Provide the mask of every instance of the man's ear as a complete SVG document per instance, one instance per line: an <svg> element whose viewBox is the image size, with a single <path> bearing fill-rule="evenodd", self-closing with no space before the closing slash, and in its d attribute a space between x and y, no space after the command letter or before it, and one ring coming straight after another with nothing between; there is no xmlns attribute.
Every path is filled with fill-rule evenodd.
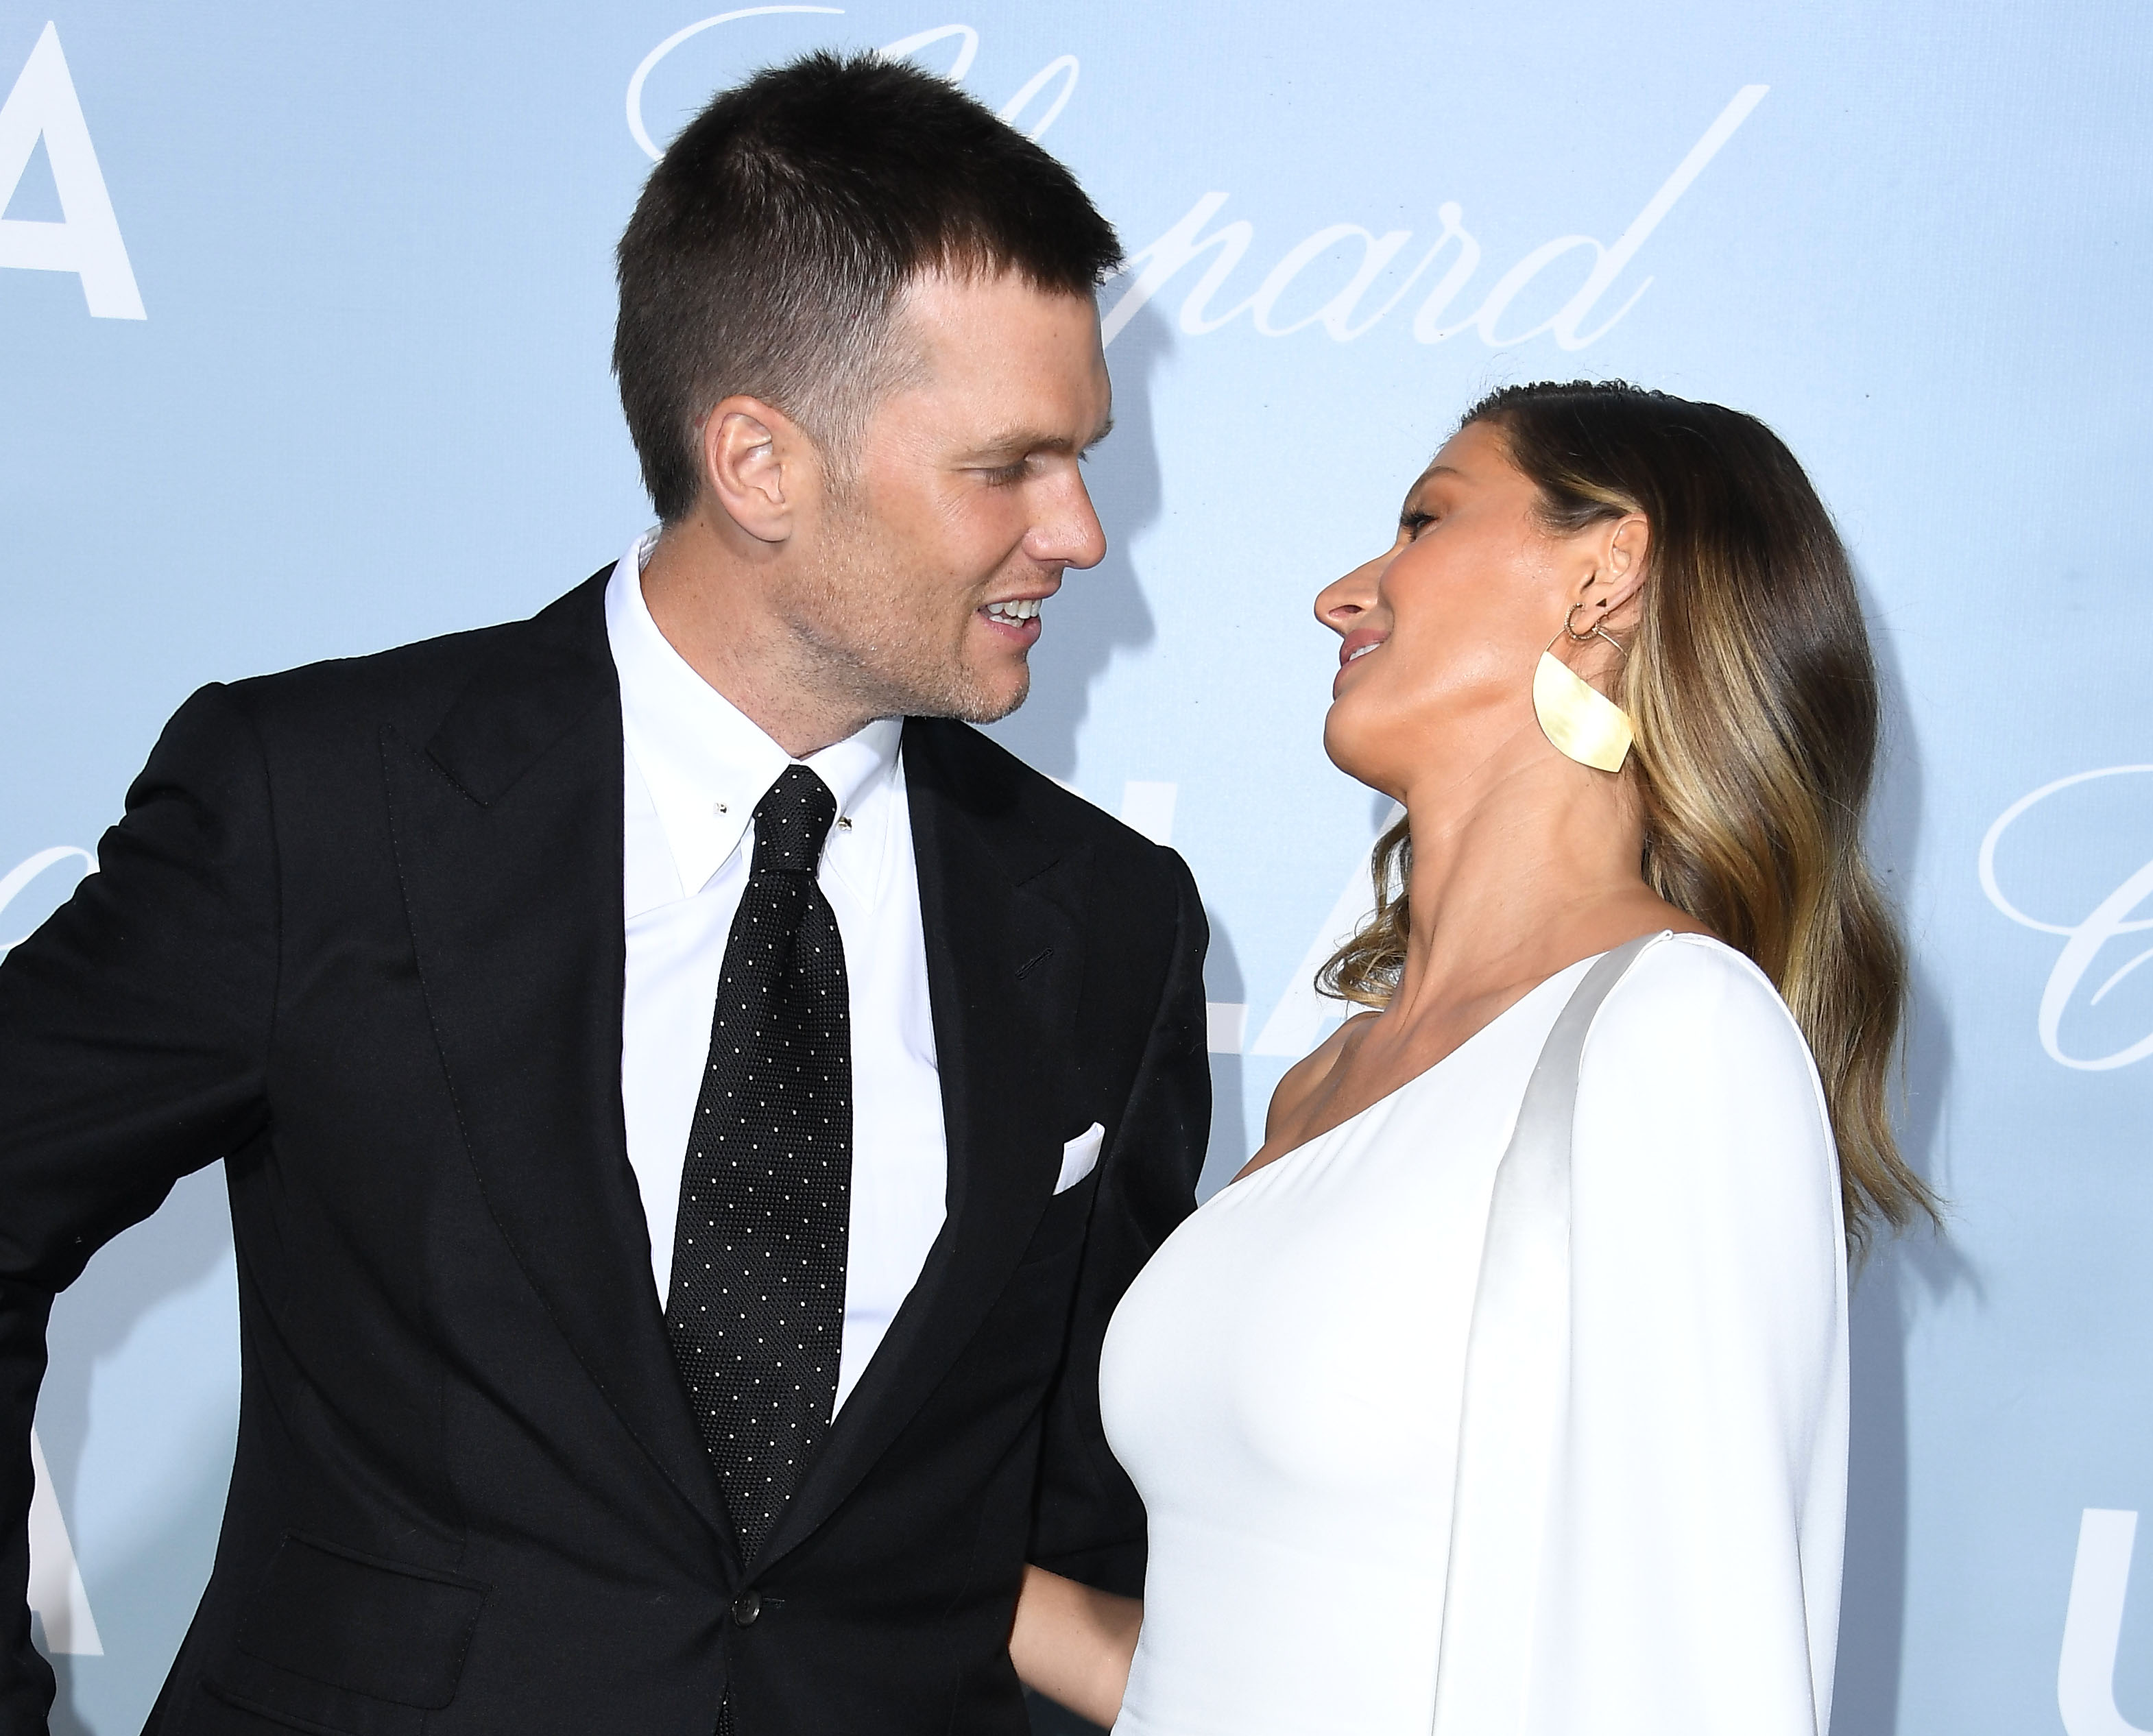
<svg viewBox="0 0 2153 1736"><path fill-rule="evenodd" d="M700 430L701 479L706 498L714 511L756 541L775 545L789 540L797 527L799 514L813 487L815 448L796 423L762 400L736 395L720 400L704 420Z"/></svg>

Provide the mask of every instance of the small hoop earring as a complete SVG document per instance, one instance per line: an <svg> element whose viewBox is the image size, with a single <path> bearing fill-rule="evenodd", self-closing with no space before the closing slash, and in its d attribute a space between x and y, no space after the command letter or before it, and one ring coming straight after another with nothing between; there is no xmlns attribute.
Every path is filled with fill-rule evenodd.
<svg viewBox="0 0 2153 1736"><path fill-rule="evenodd" d="M1587 606L1583 601L1573 605L1566 613L1563 627L1564 633L1573 643L1584 644L1596 637L1611 645L1620 654L1626 657L1626 649L1605 630L1598 621L1589 624L1587 630L1581 634L1575 631L1571 624L1578 610Z"/></svg>

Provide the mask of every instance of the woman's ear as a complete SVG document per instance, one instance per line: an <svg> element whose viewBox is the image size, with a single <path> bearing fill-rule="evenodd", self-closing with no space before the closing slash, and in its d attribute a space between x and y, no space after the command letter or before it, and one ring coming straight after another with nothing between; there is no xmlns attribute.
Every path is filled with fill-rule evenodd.
<svg viewBox="0 0 2153 1736"><path fill-rule="evenodd" d="M1589 616L1591 625L1627 624L1636 620L1635 603L1645 581L1650 537L1648 522L1641 514L1631 512L1599 527L1595 570L1576 598L1587 606L1578 616L1578 628L1584 629Z"/></svg>

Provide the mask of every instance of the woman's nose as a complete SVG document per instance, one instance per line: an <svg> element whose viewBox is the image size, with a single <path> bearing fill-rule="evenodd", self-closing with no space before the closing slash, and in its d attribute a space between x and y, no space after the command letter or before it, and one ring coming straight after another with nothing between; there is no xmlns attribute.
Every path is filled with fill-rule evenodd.
<svg viewBox="0 0 2153 1736"><path fill-rule="evenodd" d="M1375 604L1377 582L1383 563L1380 558L1366 563L1321 589L1315 601L1315 613L1320 623L1342 635L1351 630L1358 617Z"/></svg>

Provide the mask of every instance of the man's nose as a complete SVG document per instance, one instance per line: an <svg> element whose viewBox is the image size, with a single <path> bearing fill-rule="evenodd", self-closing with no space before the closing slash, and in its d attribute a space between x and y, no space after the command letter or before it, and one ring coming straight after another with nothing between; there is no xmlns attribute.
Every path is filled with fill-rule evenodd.
<svg viewBox="0 0 2153 1736"><path fill-rule="evenodd" d="M1103 559L1107 548L1106 535L1082 477L1073 472L1054 490L1047 509L1026 540L1026 551L1036 559L1079 569L1091 568Z"/></svg>

